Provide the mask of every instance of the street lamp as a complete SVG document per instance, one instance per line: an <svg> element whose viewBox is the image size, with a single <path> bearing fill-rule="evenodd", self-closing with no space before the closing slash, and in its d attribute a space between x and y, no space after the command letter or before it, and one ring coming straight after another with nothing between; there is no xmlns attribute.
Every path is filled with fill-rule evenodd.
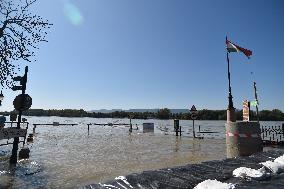
<svg viewBox="0 0 284 189"><path fill-rule="evenodd" d="M0 107L2 104L1 105L3 98L4 100L4 95L3 94L1 89L0 100Z"/></svg>

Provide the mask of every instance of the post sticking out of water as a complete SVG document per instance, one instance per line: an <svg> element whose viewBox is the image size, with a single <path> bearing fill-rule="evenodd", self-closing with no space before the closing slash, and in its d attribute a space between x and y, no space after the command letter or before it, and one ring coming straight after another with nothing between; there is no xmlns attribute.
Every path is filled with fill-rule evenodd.
<svg viewBox="0 0 284 189"><path fill-rule="evenodd" d="M193 137L196 138L195 131L195 120L193 118Z"/></svg>
<svg viewBox="0 0 284 189"><path fill-rule="evenodd" d="M227 157L229 158L241 156L248 156L253 154L254 153L262 151L262 146L261 131L259 123L255 122L230 122L226 124L226 135Z"/></svg>
<svg viewBox="0 0 284 189"><path fill-rule="evenodd" d="M193 138L196 138L195 131L195 129L194 120L197 119L197 111L195 106L193 105L191 109L190 110L191 114L191 118L193 122Z"/></svg>
<svg viewBox="0 0 284 189"><path fill-rule="evenodd" d="M89 130L90 124L86 124L88 125L88 136L89 134Z"/></svg>
<svg viewBox="0 0 284 189"><path fill-rule="evenodd" d="M259 119L258 106L258 99L257 95L256 82L254 82L254 92L256 103L256 114L258 123L259 123Z"/></svg>
<svg viewBox="0 0 284 189"><path fill-rule="evenodd" d="M174 130L176 134L176 136L178 136L179 128L180 128L179 124L179 120L177 119L175 119L174 122Z"/></svg>
<svg viewBox="0 0 284 189"><path fill-rule="evenodd" d="M18 81L20 81L21 86L16 86L12 87L15 88L12 90L20 90L22 91L22 95L25 95L27 79L28 67L27 65L25 68L25 73L23 77L17 77L13 80ZM15 137L13 143L12 156L11 154L10 160L10 164L15 164L17 163L18 145L19 141L19 137ZM22 98L20 102L20 108L18 110L19 112L17 125L17 129L20 129L21 122L23 109L22 110L23 106L25 106L22 104L26 103L24 98ZM25 108L29 108L30 107L23 107ZM14 102L14 107L15 105L15 100ZM17 109L16 107L15 109Z"/></svg>
<svg viewBox="0 0 284 189"><path fill-rule="evenodd" d="M131 134L133 129L132 126L132 122L131 122L133 117L134 116L130 115L130 126L129 131Z"/></svg>

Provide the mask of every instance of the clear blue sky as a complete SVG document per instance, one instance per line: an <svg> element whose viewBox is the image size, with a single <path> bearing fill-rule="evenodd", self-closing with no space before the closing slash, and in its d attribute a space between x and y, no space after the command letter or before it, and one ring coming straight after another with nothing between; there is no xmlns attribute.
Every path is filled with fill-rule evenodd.
<svg viewBox="0 0 284 189"><path fill-rule="evenodd" d="M226 34L234 42L243 47L253 51L253 57L249 60L242 54L230 54L232 78L232 93L235 107L241 109L243 99L253 99L253 80L257 81L258 92L260 103L260 109L270 109L277 108L284 111L284 21L284 0L240 0L236 1L220 0L78 0L39 0L34 6L34 11L54 24L48 37L49 42L42 44L36 54L37 62L29 64L28 92L33 98L33 108L55 109L68 108L91 110L104 108L108 109L115 108L188 108L195 104L198 109L226 109L228 92L227 69L225 42ZM0 111L13 109L12 102L17 93L5 88L4 92L5 97ZM23 68L27 63L21 63Z"/></svg>

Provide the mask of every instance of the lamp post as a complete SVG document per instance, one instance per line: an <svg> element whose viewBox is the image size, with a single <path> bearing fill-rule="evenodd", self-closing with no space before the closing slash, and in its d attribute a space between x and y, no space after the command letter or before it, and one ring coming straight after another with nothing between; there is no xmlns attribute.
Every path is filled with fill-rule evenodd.
<svg viewBox="0 0 284 189"><path fill-rule="evenodd" d="M4 96L1 89L0 100L0 106L2 105L2 101L4 98Z"/></svg>

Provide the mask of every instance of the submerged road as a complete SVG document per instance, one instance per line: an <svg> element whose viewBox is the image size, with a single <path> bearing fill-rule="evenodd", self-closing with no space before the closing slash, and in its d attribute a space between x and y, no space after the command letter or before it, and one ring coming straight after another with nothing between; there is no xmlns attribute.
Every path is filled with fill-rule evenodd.
<svg viewBox="0 0 284 189"><path fill-rule="evenodd" d="M98 189L111 188L120 189L143 188L189 188L193 188L201 182L208 179L217 180L223 182L235 184L236 189L260 188L267 189L284 188L284 172L275 174L271 174L271 176L259 179L233 177L233 172L236 168L243 167L258 169L262 167L259 163L274 159L284 154L284 149L275 149L269 151L258 153L248 157L243 157L214 161L210 161L199 164L188 164L188 165L151 171L145 171L141 173L136 173L128 175L124 177L121 176L116 178L115 180L100 184L93 184L81 187L83 189L89 189L94 188Z"/></svg>

